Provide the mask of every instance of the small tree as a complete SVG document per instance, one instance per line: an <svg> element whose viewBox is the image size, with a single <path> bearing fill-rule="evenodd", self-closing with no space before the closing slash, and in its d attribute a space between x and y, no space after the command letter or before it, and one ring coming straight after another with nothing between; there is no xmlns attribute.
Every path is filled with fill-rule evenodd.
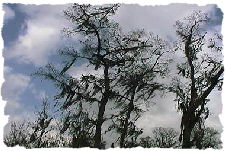
<svg viewBox="0 0 225 151"><path fill-rule="evenodd" d="M206 127L204 131L204 135L202 144L203 148L204 149L208 148L221 149L222 147L222 143L220 137L220 133L215 129L210 127Z"/></svg>
<svg viewBox="0 0 225 151"><path fill-rule="evenodd" d="M180 39L178 43L181 43L176 49L183 53L184 62L180 63L177 67L179 76L181 77L174 79L171 89L172 93L173 92L177 95L176 100L178 103L178 109L182 112L181 129L180 141L182 141L182 148L191 148L191 133L196 123L203 121L208 117L209 111L206 105L210 100L208 98L209 95L216 86L222 87L221 86L222 79L221 76L224 70L222 63L222 49L221 44L222 37L218 34L213 35L215 36L208 35L204 28L209 19L205 13L199 12L194 12L191 16L187 17L182 21L176 21L176 30L177 34ZM210 36L210 38L206 37Z"/></svg>
<svg viewBox="0 0 225 151"><path fill-rule="evenodd" d="M36 147L34 148L49 147L56 147L60 145L58 144L57 143L56 138L51 137L50 134L51 129L50 124L53 118L49 116L48 110L48 106L47 99L43 99L42 106L42 107L37 113L36 111L37 118L36 120L31 122L27 121L25 121L21 124L14 122L11 123L10 127L10 131L4 138L4 142L5 142L7 146L12 146L10 147L17 145L23 146L27 148L31 148ZM52 138L51 139L51 140L48 139Z"/></svg>
<svg viewBox="0 0 225 151"><path fill-rule="evenodd" d="M178 132L176 131L172 128L166 128L158 127L153 130L153 139L155 143L155 146L158 147L163 148L167 148L176 147L178 143Z"/></svg>
<svg viewBox="0 0 225 151"><path fill-rule="evenodd" d="M212 148L216 149L220 149L221 147L222 142L221 142L220 138L220 134L216 129L209 127L202 127L196 126L193 131L191 137L193 138L192 141L192 145L194 148L203 149Z"/></svg>
<svg viewBox="0 0 225 151"><path fill-rule="evenodd" d="M172 148L171 147L175 148L179 146L178 136L178 132L176 131L172 128L155 127L152 132L153 136L151 137L141 138L140 144L141 146L146 148L147 146L148 148L151 147L168 148Z"/></svg>
<svg viewBox="0 0 225 151"><path fill-rule="evenodd" d="M28 142L29 133L27 131L27 123L24 122L20 124L15 122L11 122L13 123L10 123L10 129L9 133L4 136L4 142L7 146L12 147L16 146L17 145L27 147L29 140Z"/></svg>
<svg viewBox="0 0 225 151"><path fill-rule="evenodd" d="M148 137L140 138L140 146L146 148L156 147L155 146L155 142L153 138L149 136L146 136Z"/></svg>
<svg viewBox="0 0 225 151"><path fill-rule="evenodd" d="M46 147L50 147L48 141L48 137L47 135L51 130L49 126L50 126L50 122L51 122L53 118L49 116L48 109L49 105L47 101L47 99L43 99L42 106L42 108L36 113L37 115L37 119L33 122L29 123L31 130L30 135L29 144L31 148L33 147L37 148Z"/></svg>

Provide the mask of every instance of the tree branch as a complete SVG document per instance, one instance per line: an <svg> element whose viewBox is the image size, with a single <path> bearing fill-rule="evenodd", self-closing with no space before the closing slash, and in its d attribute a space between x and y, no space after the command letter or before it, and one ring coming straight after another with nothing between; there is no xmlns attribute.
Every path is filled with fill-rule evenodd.
<svg viewBox="0 0 225 151"><path fill-rule="evenodd" d="M197 107L202 104L202 100L203 101L207 98L210 93L214 88L217 84L219 80L219 78L222 74L224 71L224 67L222 67L216 75L212 78L211 79L211 84L208 88L196 102L195 106Z"/></svg>

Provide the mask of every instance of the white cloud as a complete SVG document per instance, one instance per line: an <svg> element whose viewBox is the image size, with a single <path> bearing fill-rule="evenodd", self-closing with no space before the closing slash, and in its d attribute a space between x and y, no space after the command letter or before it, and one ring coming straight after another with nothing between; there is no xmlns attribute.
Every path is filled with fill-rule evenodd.
<svg viewBox="0 0 225 151"><path fill-rule="evenodd" d="M17 40L11 48L9 48L7 57L11 58L15 58L19 61L23 63L32 63L38 66L43 65L47 63L47 60L51 53L51 52L55 51L55 47L59 41L58 30L55 29L48 26L42 27L41 27L37 24L31 21L28 21L27 24L28 29L27 30L27 34L19 36L18 40Z"/></svg>
<svg viewBox="0 0 225 151"><path fill-rule="evenodd" d="M45 91L46 90L43 90L37 89L35 83L32 83L32 81L29 85L29 89L31 92L34 98L41 101L42 99L48 96Z"/></svg>
<svg viewBox="0 0 225 151"><path fill-rule="evenodd" d="M4 22L8 22L7 21L14 18L15 17L15 13L14 10L12 10L9 6L5 5L3 5L3 10L5 11L4 18Z"/></svg>
<svg viewBox="0 0 225 151"><path fill-rule="evenodd" d="M210 113L209 117L206 121L206 125L210 127L212 127L220 131L222 131L222 129L223 127L219 118L219 116L222 112L222 97L221 99L222 92L220 91L214 90L209 96L210 102L208 102L207 106L208 106Z"/></svg>
<svg viewBox="0 0 225 151"><path fill-rule="evenodd" d="M5 113L10 115L17 116L17 117L25 111L26 110L22 109L20 102L21 98L21 96L27 89L29 85L30 79L30 77L19 73L12 73L12 69L9 67L5 66L4 69L5 78L5 82L3 83L1 91L2 91L2 96L3 100L7 101L7 103L5 107ZM19 111L22 113L18 114L18 112Z"/></svg>
<svg viewBox="0 0 225 151"><path fill-rule="evenodd" d="M3 72L4 71L3 73L7 75L8 74L12 71L12 68L8 66L4 66Z"/></svg>
<svg viewBox="0 0 225 151"><path fill-rule="evenodd" d="M24 23L25 30L24 34L19 35L18 39L11 44L5 51L5 59L15 59L21 63L27 63L27 64L31 63L36 66L40 66L44 65L48 62L48 58L58 50L60 45L64 42L61 36L60 31L64 27L66 26L65 18L61 14L64 7L54 7L49 5L45 6L25 5L18 5L21 10L28 15L28 19Z"/></svg>
<svg viewBox="0 0 225 151"><path fill-rule="evenodd" d="M2 97L3 100L7 101L6 105L4 109L4 113L10 117L8 119L9 123L4 127L4 131L6 134L9 130L9 124L11 121L22 122L25 120L29 120L34 119L34 114L30 112L30 110L24 108L20 101L23 99L21 95L27 91L29 89L30 85L30 77L20 73L13 73L13 69L11 67L7 66L5 66L4 69L4 76L5 80L3 84L2 85L1 91Z"/></svg>
<svg viewBox="0 0 225 151"><path fill-rule="evenodd" d="M65 43L61 36L60 31L64 27L72 26L65 18L62 11L67 8L68 5L57 5L53 6L49 5L18 5L19 10L23 12L28 16L26 21L24 23L25 30L24 34L19 35L18 39L12 43L8 48L5 48L5 59L16 59L20 63L31 63L36 66L40 66L44 65L49 61L49 57L53 54L59 49L60 45ZM176 20L182 18L194 10L200 9L209 12L213 12L215 5L208 5L204 7L200 7L196 5L176 4L171 4L173 5L157 6L156 7L150 6L126 5L121 5L121 7L114 18L119 22L123 29L128 30L136 28L143 28L149 31L154 32L165 38L173 39L175 35L173 26ZM7 10L11 10L8 7Z"/></svg>
<svg viewBox="0 0 225 151"><path fill-rule="evenodd" d="M18 100L18 97L25 91L28 86L30 81L30 77L19 73L5 73L5 81L2 86L2 95L4 100Z"/></svg>
<svg viewBox="0 0 225 151"><path fill-rule="evenodd" d="M117 12L117 16L115 16L115 20L117 21L122 25L122 29L128 30L135 29L144 29L148 31L153 32L156 34L160 35L160 36L169 40L175 40L175 28L172 26L174 25L176 20L180 20L189 15L194 11L203 10L201 11L213 14L214 14L215 9L215 5L209 5L203 6L182 4L172 4L168 5L151 6L129 5L121 5L121 6Z"/></svg>

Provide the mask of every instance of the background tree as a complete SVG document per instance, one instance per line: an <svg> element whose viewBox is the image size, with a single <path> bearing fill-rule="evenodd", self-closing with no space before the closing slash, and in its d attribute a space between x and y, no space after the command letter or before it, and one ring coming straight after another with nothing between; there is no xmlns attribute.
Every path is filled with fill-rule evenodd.
<svg viewBox="0 0 225 151"><path fill-rule="evenodd" d="M146 148L148 148L155 147L155 143L152 137L148 136L146 137L144 137L140 138L140 146Z"/></svg>
<svg viewBox="0 0 225 151"><path fill-rule="evenodd" d="M180 43L177 48L177 51L183 52L184 61L177 66L179 73L180 77L174 79L171 89L177 96L176 100L178 103L178 109L182 112L181 129L181 134L180 140L182 140L182 148L191 148L191 133L196 123L203 121L209 116L209 111L206 105L209 100L208 96L216 86L221 86L222 79L221 76L224 70L222 63L222 48L221 44L222 37L218 34L213 34L209 31L205 31L208 23L209 19L206 14L200 12L196 12L191 15L187 17L182 21L177 21L175 27L176 25L176 33L180 39L178 43Z"/></svg>
<svg viewBox="0 0 225 151"><path fill-rule="evenodd" d="M29 127L31 128L30 133L31 133L30 137L29 142L31 148L33 147L37 148L46 147L51 147L48 140L48 135L51 130L50 123L51 122L53 118L49 115L49 108L48 110L49 105L47 101L47 99L43 99L42 104L42 108L36 113L37 115L37 119L33 122L31 122Z"/></svg>
<svg viewBox="0 0 225 151"><path fill-rule="evenodd" d="M68 131L68 137L70 136L72 137L69 147L77 148L84 147L92 147L94 146L93 137L94 139L93 133L94 135L94 127L93 120L92 122L88 116L88 113L83 111L80 109L78 114L74 114L71 112L70 111L66 117L65 117L63 122L63 126L60 132L61 133L66 133L64 132Z"/></svg>
<svg viewBox="0 0 225 151"><path fill-rule="evenodd" d="M152 137L147 136L149 137L143 138L141 139L140 144L143 147L152 147L167 148L171 148L171 147L175 148L179 146L178 136L178 132L176 131L173 128L169 128L157 127L153 129L152 134L153 134Z"/></svg>
<svg viewBox="0 0 225 151"><path fill-rule="evenodd" d="M216 149L220 149L222 147L221 145L222 143L220 139L220 133L215 129L211 127L203 127L195 126L194 131L193 129L192 136L191 135L192 139L193 137L192 142L194 148L203 149L212 148Z"/></svg>
<svg viewBox="0 0 225 151"><path fill-rule="evenodd" d="M203 149L212 148L216 149L220 149L222 148L222 144L219 131L211 127L206 127L204 131L204 137L203 135L202 143Z"/></svg>
<svg viewBox="0 0 225 151"><path fill-rule="evenodd" d="M4 137L4 142L7 146L12 147L16 146L17 145L27 147L29 141L28 138L29 135L27 131L27 124L28 123L24 122L20 124L20 123L13 122L11 123L10 124L10 130Z"/></svg>
<svg viewBox="0 0 225 151"><path fill-rule="evenodd" d="M37 112L36 113L36 120L34 121L25 121L21 124L16 122L12 122L10 126L10 130L8 134L4 137L4 141L7 146L12 146L10 147L17 145L23 146L27 148L32 148L51 147L57 147L60 145L57 141L56 137L51 136L50 134L53 129L52 129L51 125L52 117L51 118L48 112L49 112L47 99L43 99L41 107L43 107Z"/></svg>
<svg viewBox="0 0 225 151"><path fill-rule="evenodd" d="M155 144L157 147L164 148L169 148L174 147L176 146L178 142L177 140L178 132L176 131L172 128L166 128L158 127L153 130L153 139L155 140Z"/></svg>

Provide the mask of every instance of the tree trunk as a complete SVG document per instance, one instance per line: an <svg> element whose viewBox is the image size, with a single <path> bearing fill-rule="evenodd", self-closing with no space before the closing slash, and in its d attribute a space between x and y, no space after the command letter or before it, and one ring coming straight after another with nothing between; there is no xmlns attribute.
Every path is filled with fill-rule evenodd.
<svg viewBox="0 0 225 151"><path fill-rule="evenodd" d="M183 135L182 148L191 148L193 146L191 140L191 133L196 123L194 112L185 112L187 113L183 113L183 118L184 116L183 123L183 127L184 127L183 131Z"/></svg>
<svg viewBox="0 0 225 151"><path fill-rule="evenodd" d="M208 88L201 96L199 99L196 99L196 98L195 94L191 93L191 100L190 105L186 114L186 116L183 112L183 118L185 115L185 119L183 123L184 128L183 133L183 137L182 148L191 148L192 146L190 139L191 134L192 130L197 122L196 119L195 115L193 114L196 110L205 100L209 94L211 92L218 82L219 77L221 76L224 70L223 66L219 71L211 80L211 84ZM201 112L200 111L198 116L197 114L197 119L203 113ZM202 147L200 146L199 146L200 148Z"/></svg>
<svg viewBox="0 0 225 151"><path fill-rule="evenodd" d="M191 148L192 145L191 144L190 137L191 139L191 133L192 129L189 127L185 127L183 131L183 137L182 148Z"/></svg>
<svg viewBox="0 0 225 151"><path fill-rule="evenodd" d="M134 102L135 90L137 88L133 88L133 90L131 96L130 102L128 106L128 111L126 117L124 126L121 134L120 145L121 148L125 147L124 140L125 142L125 138L127 134L129 121L132 110L133 112L134 107L133 100Z"/></svg>
<svg viewBox="0 0 225 151"><path fill-rule="evenodd" d="M109 93L110 89L109 84L110 83L108 69L109 71L109 67L107 66L105 66L104 71L104 75L105 89L105 93L104 91L103 96L101 100L98 113L98 117L96 125L95 140L94 147L97 148L101 149L101 131L102 125L104 121L104 117L105 107L108 101L110 92Z"/></svg>

